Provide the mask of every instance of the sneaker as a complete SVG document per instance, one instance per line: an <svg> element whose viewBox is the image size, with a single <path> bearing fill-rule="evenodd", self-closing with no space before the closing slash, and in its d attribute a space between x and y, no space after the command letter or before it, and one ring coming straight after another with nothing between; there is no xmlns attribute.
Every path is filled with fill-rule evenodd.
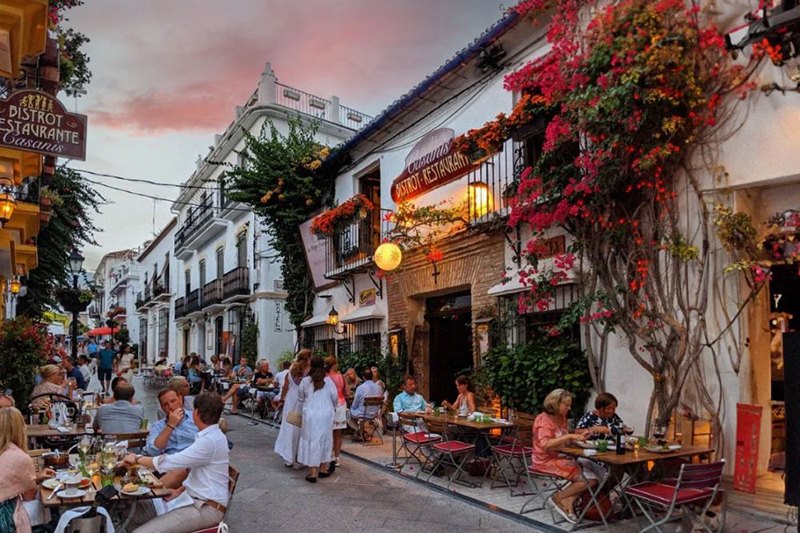
<svg viewBox="0 0 800 533"><path fill-rule="evenodd" d="M565 520L570 523L573 524L577 523L576 517L571 513L562 508L551 496L546 502L547 506L548 505L560 515Z"/></svg>

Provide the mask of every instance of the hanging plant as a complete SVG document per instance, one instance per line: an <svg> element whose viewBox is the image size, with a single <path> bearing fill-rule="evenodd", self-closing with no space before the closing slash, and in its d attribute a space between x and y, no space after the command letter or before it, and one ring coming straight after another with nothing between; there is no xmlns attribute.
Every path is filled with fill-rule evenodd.
<svg viewBox="0 0 800 533"><path fill-rule="evenodd" d="M365 218L375 207L373 203L363 194L358 194L340 204L326 211L314 218L309 231L320 237L331 237L351 224L360 218Z"/></svg>

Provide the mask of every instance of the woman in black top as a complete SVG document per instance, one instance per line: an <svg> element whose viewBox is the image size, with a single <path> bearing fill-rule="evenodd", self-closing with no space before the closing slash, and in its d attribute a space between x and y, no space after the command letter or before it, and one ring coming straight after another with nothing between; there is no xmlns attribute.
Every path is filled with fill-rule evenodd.
<svg viewBox="0 0 800 533"><path fill-rule="evenodd" d="M587 438L592 439L604 438L622 433L624 425L623 421L616 413L616 409L618 405L617 399L610 393L605 392L598 395L595 401L595 409L582 417L577 424L577 429L588 429Z"/></svg>

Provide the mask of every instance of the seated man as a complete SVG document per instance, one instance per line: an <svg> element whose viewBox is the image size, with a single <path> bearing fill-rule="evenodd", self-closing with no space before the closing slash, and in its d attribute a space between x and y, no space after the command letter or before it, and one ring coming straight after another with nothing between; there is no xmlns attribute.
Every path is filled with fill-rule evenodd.
<svg viewBox="0 0 800 533"><path fill-rule="evenodd" d="M216 526L222 519L228 503L229 453L227 440L218 425L223 408L222 398L216 392L204 392L196 397L192 418L199 431L195 442L182 451L169 455L161 455L154 458L129 454L125 458L125 464L139 464L160 473L189 469L189 474L180 488L173 490L167 501L171 501L177 498L186 499L187 505L178 507L159 516L155 516L155 508L151 502L139 501L140 506L133 518L129 530L138 525L133 533L187 533Z"/></svg>
<svg viewBox="0 0 800 533"><path fill-rule="evenodd" d="M135 393L135 389L130 383L120 382L114 390L114 403L101 405L98 409L94 421L94 429L101 431L106 434L134 433L139 431L144 417L143 408L139 405L133 405L131 401Z"/></svg>
<svg viewBox="0 0 800 533"><path fill-rule="evenodd" d="M422 395L416 392L417 386L416 379L412 376L406 375L403 382L403 391L395 397L393 404L394 413L413 412L424 412L427 408L427 404ZM404 432L411 433L426 430L423 422L419 421L416 426L408 425L403 426Z"/></svg>
<svg viewBox="0 0 800 533"><path fill-rule="evenodd" d="M67 374L67 378L73 378L76 384L76 388L85 392L87 384L83 374L76 364L75 360L70 356L64 356L61 365Z"/></svg>
<svg viewBox="0 0 800 533"><path fill-rule="evenodd" d="M167 417L160 419L152 424L146 442L145 453L150 456L167 455L179 452L187 448L195 441L198 431L190 413L183 410L183 403L179 394L169 389L163 389L158 396L161 409ZM185 479L189 471L173 471L160 478L166 488L178 488Z"/></svg>
<svg viewBox="0 0 800 533"><path fill-rule="evenodd" d="M270 363L266 360L260 360L257 366L257 371L253 376L252 381L252 385L258 387L275 387L276 385L274 377L270 370ZM277 394L277 390L273 390L269 391L258 391L257 396L257 402L260 409L263 410L266 405L266 401L269 401L271 405Z"/></svg>
<svg viewBox="0 0 800 533"><path fill-rule="evenodd" d="M383 391L379 384L373 380L373 374L371 368L365 368L362 373L363 383L357 387L351 408L348 412L347 422L349 426L359 432L358 422L352 419L366 416L375 416L379 413L377 407L371 407L371 412L367 413L367 409L364 403L365 398L370 397L383 397Z"/></svg>
<svg viewBox="0 0 800 533"><path fill-rule="evenodd" d="M194 397L190 395L190 385L187 379L183 376L174 376L167 382L167 388L176 392L181 398L184 410L189 411L193 410L194 402Z"/></svg>

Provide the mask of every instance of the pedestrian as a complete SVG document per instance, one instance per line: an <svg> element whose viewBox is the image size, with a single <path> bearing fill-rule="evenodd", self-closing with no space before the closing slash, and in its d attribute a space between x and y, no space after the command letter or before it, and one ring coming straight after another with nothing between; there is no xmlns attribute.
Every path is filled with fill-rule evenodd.
<svg viewBox="0 0 800 533"><path fill-rule="evenodd" d="M103 349L99 350L98 355L98 377L104 393L108 393L108 385L112 377L114 370L115 353L111 347L111 341L105 340Z"/></svg>
<svg viewBox="0 0 800 533"><path fill-rule="evenodd" d="M335 356L330 356L325 359L325 369L328 377L333 383L337 391L337 398L338 402L335 412L333 430L333 448L331 461L338 466L339 462L339 458L344 436L343 431L347 426L347 405L345 393L345 381L343 375L339 372L337 360Z"/></svg>
<svg viewBox="0 0 800 533"><path fill-rule="evenodd" d="M330 378L326 377L323 358L319 357L313 357L311 363L309 375L304 378L299 387L298 396L299 401L303 403L301 432L297 455L298 462L309 467L309 473L305 478L307 482L316 483L317 477L326 478L333 473L335 466L331 461L333 438L333 429L335 412L338 402L336 387Z"/></svg>
<svg viewBox="0 0 800 533"><path fill-rule="evenodd" d="M305 349L300 351L281 385L281 398L277 404L283 408L282 421L274 447L274 451L283 458L287 467L292 467L297 459L297 453L300 434L300 428L288 422L288 414L293 411L302 411L302 405L298 400L299 387L307 371L311 354L310 350Z"/></svg>
<svg viewBox="0 0 800 533"><path fill-rule="evenodd" d="M117 375L118 375L124 378L129 382L131 382L133 377L134 355L130 345L125 345L118 357L117 370Z"/></svg>

